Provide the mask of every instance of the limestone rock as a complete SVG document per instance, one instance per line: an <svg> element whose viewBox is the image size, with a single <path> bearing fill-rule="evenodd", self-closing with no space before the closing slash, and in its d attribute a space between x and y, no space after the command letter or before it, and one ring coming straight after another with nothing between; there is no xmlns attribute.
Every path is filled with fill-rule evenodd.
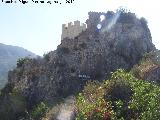
<svg viewBox="0 0 160 120"><path fill-rule="evenodd" d="M146 80L152 83L160 85L160 66L157 66L153 68L145 74L144 79L145 80Z"/></svg>

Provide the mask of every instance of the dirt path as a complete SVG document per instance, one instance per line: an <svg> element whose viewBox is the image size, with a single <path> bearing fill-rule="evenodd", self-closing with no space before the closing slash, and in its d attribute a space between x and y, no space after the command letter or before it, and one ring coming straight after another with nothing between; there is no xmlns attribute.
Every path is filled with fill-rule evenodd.
<svg viewBox="0 0 160 120"><path fill-rule="evenodd" d="M60 111L57 117L57 120L74 120L75 114L74 110L75 108L75 98L72 96L71 96L67 98L66 99L64 103L60 109Z"/></svg>

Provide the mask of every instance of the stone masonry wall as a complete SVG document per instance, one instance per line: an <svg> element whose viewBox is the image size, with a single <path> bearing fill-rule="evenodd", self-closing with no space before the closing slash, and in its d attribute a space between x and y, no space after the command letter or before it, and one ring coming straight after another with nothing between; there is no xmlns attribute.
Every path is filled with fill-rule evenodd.
<svg viewBox="0 0 160 120"><path fill-rule="evenodd" d="M73 39L77 36L83 31L85 31L87 27L85 23L82 23L81 25L80 21L74 21L74 25L72 22L68 23L68 25L64 24L62 24L62 31L61 40L63 40L65 38Z"/></svg>

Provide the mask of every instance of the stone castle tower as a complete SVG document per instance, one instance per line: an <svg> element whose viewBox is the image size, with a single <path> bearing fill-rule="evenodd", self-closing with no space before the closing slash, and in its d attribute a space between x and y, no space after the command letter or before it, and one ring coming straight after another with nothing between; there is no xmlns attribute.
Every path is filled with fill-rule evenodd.
<svg viewBox="0 0 160 120"><path fill-rule="evenodd" d="M64 40L62 39L67 38L74 39L74 37L78 36L81 32L86 30L87 28L86 24L84 23L80 23L80 21L74 21L74 25L72 22L68 23L68 25L64 24L62 24L62 31L61 40Z"/></svg>

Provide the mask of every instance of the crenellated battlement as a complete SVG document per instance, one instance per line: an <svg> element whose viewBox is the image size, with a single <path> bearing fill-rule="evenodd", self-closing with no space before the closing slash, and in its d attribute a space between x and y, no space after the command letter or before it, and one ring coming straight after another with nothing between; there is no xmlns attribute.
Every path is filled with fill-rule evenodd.
<svg viewBox="0 0 160 120"><path fill-rule="evenodd" d="M74 21L73 23L71 22L67 24L62 24L62 33L61 38L62 40L67 37L71 39L72 39L80 34L81 32L86 30L87 29L87 25L84 23L79 22L81 21Z"/></svg>
<svg viewBox="0 0 160 120"><path fill-rule="evenodd" d="M88 20L87 18L86 23L82 23L79 21L78 20L73 22L70 22L66 24L62 24L62 31L61 40L65 39L63 38L68 38L73 39L81 33L81 32L86 30L87 28L91 30L95 30L95 29L99 23L101 19L100 18L101 15L103 15L107 18L106 23L109 19L110 18L116 13L110 11L110 12L108 11L107 13L103 12L97 12L91 11L89 12L88 13Z"/></svg>

